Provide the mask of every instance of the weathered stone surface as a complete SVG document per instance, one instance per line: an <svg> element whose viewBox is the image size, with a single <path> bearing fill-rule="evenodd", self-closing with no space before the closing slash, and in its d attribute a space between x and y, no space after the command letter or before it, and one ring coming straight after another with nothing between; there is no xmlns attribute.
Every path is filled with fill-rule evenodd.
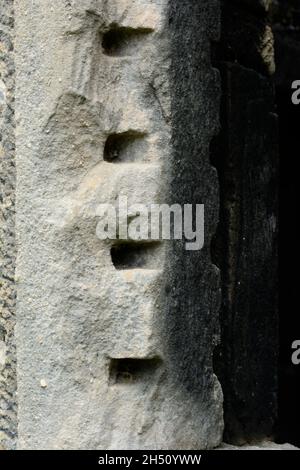
<svg viewBox="0 0 300 470"><path fill-rule="evenodd" d="M185 251L181 242L170 244L167 259L169 266L165 292L166 312L165 337L167 341L170 364L177 388L184 388L194 404L200 403L199 416L206 416L198 431L206 429L203 435L207 434L203 448L209 446L207 438L220 434L222 424L220 404L222 400L218 382L213 372L212 361L214 349L219 340L219 321L220 293L219 270L212 264L210 252L211 239L216 230L219 204L219 187L216 169L211 165L209 147L212 137L219 131L219 104L220 88L218 71L210 66L211 42L219 38L219 23L216 19L217 2L212 1L199 3L171 2L171 37L172 59L171 71L172 117L172 162L170 188L170 203L186 201L195 204L200 202L205 205L205 245L203 250L193 253ZM203 31L198 25L202 23Z"/></svg>
<svg viewBox="0 0 300 470"><path fill-rule="evenodd" d="M222 392L212 369L213 350L218 340L219 275L210 258L210 240L216 228L218 213L218 185L216 172L209 162L209 145L218 123L219 79L210 62L210 41L218 38L218 1L187 2L175 1L53 1L16 0L17 92L17 230L19 247L17 264L18 304L17 342L18 358L19 449L51 449L210 448L218 445L222 438ZM203 203L207 205L206 247L201 253L185 254L180 242L168 245L163 241L159 250L149 244L151 262L143 267L126 269L110 256L115 242L100 241L96 235L98 203L114 203L119 195L128 195L129 204L162 202ZM119 160L110 162L111 146L117 145ZM136 255L137 245L129 242L128 254Z"/></svg>
<svg viewBox="0 0 300 470"><path fill-rule="evenodd" d="M13 2L9 0L0 0L0 7L0 449L10 449L15 447L16 439L16 373L15 368L16 364L14 336L15 314L15 287L14 280L15 258L15 230L14 226L15 208L15 177L14 148L14 72L13 49Z"/></svg>

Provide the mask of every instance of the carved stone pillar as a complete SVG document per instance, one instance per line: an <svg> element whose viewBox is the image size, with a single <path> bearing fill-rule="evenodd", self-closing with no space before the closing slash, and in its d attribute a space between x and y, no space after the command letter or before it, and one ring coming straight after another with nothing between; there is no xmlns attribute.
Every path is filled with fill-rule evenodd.
<svg viewBox="0 0 300 470"><path fill-rule="evenodd" d="M213 350L218 341L219 274L210 257L210 243L218 221L218 179L209 159L210 141L218 129L219 77L211 65L210 42L219 36L219 10L217 1L117 0L102 1L82 0L16 0L17 128L17 217L18 255L17 266L18 300L17 348L18 354L19 449L63 449L212 448L222 440L222 392L212 369ZM101 203L115 204L120 196L127 197L129 204L184 203L205 205L205 247L199 252L187 252L183 241L134 242L122 239L100 241L95 232L99 221L97 209Z"/></svg>

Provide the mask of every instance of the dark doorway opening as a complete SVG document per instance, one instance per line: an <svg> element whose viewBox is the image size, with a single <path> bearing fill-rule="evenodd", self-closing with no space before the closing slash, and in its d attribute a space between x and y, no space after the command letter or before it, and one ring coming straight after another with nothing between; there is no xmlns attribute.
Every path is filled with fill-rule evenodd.
<svg viewBox="0 0 300 470"><path fill-rule="evenodd" d="M300 339L300 315L298 307L299 283L299 278L297 274L297 268L299 264L299 249L298 244L300 239L299 226L297 221L299 194L299 186L297 173L299 154L300 106L293 105L291 101L291 88L276 87L277 110L279 118L280 160L280 249L279 253L280 271L279 319L280 323L279 331L280 343L279 368L278 419L278 439L279 443L288 442L300 447L300 432L299 428L300 416L300 365L294 365L291 358L292 354L292 344L295 340Z"/></svg>
<svg viewBox="0 0 300 470"><path fill-rule="evenodd" d="M299 261L299 251L298 244L299 236L298 211L299 191L298 174L300 119L300 106L292 103L292 85L295 80L300 80L300 4L294 0L280 0L274 13L273 24L275 43L276 73L275 75L277 112L279 121L280 177L280 249L279 253L280 269L280 287L279 310L280 330L279 383L278 399L279 403L277 434L278 442L289 442L300 447L300 433L299 429L300 413L300 366L292 363L292 343L296 340L300 340L300 317L298 309L298 281L297 268Z"/></svg>
<svg viewBox="0 0 300 470"><path fill-rule="evenodd" d="M277 261L278 245L278 126L276 113L273 74L274 70L271 27L269 12L258 2L239 2L230 0L222 2L222 25L221 42L215 47L214 64L221 71L222 83L221 132L211 148L211 160L218 172L220 185L220 222L212 249L212 258L221 270L223 301L221 311L221 345L215 350L214 366L223 388L224 396L225 441L239 445L275 438L275 428L277 420L278 392L278 265Z"/></svg>
<svg viewBox="0 0 300 470"><path fill-rule="evenodd" d="M298 308L299 225L297 221L299 193L298 172L300 125L300 105L294 105L291 100L293 81L300 80L300 6L298 0L277 0L268 11L259 6L260 2L226 0L222 2L222 33L220 43L214 47L214 65L221 71L222 80L221 133L211 146L211 160L218 172L220 184L220 223L212 248L213 260L221 269L223 298L221 313L221 344L215 351L214 367L223 387L225 420L225 441L237 444L249 443L268 438L281 443L289 442L300 448L300 366L292 363L292 343L300 338L300 315ZM274 33L276 74L272 66L272 50L266 55L262 52L263 40L272 28ZM279 277L277 263L278 247L278 220L279 224ZM274 220L273 230L265 222Z"/></svg>

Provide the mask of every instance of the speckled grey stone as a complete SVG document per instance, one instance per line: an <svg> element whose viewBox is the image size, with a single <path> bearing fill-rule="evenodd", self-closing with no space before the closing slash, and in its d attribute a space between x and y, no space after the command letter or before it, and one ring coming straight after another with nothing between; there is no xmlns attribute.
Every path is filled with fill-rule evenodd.
<svg viewBox="0 0 300 470"><path fill-rule="evenodd" d="M14 69L13 46L13 0L0 0L0 449L13 449L16 444L17 421L16 416L16 358L14 336L15 314L15 286L14 281L15 259L15 151L14 140Z"/></svg>
<svg viewBox="0 0 300 470"><path fill-rule="evenodd" d="M210 242L218 221L218 182L216 172L209 162L209 144L218 127L219 75L211 66L210 45L219 36L219 5L217 1L186 2L161 0L53 1L16 0L17 126L17 231L18 241L17 280L18 284L17 325L19 426L19 449L192 449L216 447L222 441L223 424L222 391L212 369L213 350L218 341L218 313L220 298L219 273L210 258ZM118 195L128 195L130 203L170 202L207 204L206 246L202 252L185 254L181 243L162 243L159 252L152 246L153 268L116 270L110 253L113 243L100 241L96 236L97 206L100 202L114 202ZM106 138L126 133L135 136L133 161L108 162L104 159Z"/></svg>

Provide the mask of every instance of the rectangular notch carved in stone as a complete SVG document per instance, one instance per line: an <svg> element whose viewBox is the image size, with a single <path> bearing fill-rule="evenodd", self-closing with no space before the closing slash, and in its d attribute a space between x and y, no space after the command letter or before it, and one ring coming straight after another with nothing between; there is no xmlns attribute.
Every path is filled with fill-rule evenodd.
<svg viewBox="0 0 300 470"><path fill-rule="evenodd" d="M102 44L103 50L105 54L112 56L121 56L132 55L136 50L139 45L143 43L145 36L152 32L152 28L133 28L113 26L112 28L103 35Z"/></svg>
<svg viewBox="0 0 300 470"><path fill-rule="evenodd" d="M145 380L147 377L151 377L155 374L162 363L162 360L158 357L153 358L145 359L128 358L120 359L110 359L109 372L109 382L111 385L118 384L130 384Z"/></svg>
<svg viewBox="0 0 300 470"><path fill-rule="evenodd" d="M104 149L104 160L108 162L118 163L123 162L145 161L145 157L147 153L147 145L144 138L145 134L134 130L130 130L123 133L118 133L112 134L107 138L106 143Z"/></svg>
<svg viewBox="0 0 300 470"><path fill-rule="evenodd" d="M128 243L117 244L111 248L111 257L114 265L117 270L144 269L151 269L153 270L162 268L162 251L163 245L159 242L126 242Z"/></svg>

